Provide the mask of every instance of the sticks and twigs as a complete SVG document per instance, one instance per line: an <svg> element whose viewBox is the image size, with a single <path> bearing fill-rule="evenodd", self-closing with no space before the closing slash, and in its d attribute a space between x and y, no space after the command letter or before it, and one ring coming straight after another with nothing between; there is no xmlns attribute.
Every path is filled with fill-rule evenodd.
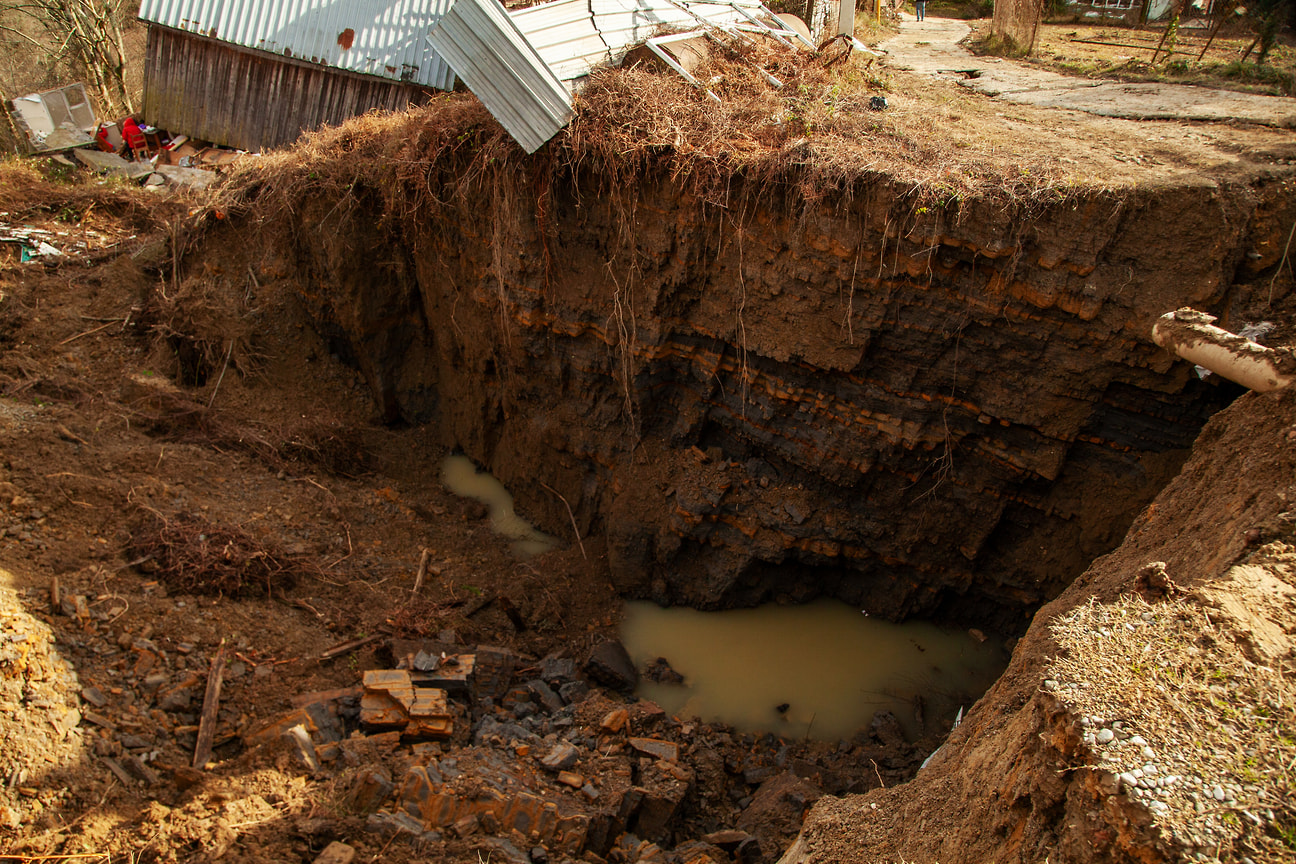
<svg viewBox="0 0 1296 864"><path fill-rule="evenodd" d="M212 750L221 690L225 668L226 650L226 642L223 637L211 664L204 700L192 765L196 769L202 769L210 758Z"/></svg>
<svg viewBox="0 0 1296 864"><path fill-rule="evenodd" d="M128 319L124 318L115 318L106 323L68 338L58 343L58 347L68 344L81 338L98 332L106 329L116 323L122 322Z"/></svg>
<svg viewBox="0 0 1296 864"><path fill-rule="evenodd" d="M1272 305L1273 290L1274 284L1278 275L1287 261L1289 252L1293 237L1296 233L1296 222L1294 222L1285 246L1282 257L1275 271L1270 283L1267 305Z"/></svg>
<svg viewBox="0 0 1296 864"><path fill-rule="evenodd" d="M218 393L229 363L230 358L234 344L232 339L227 350L222 369L212 393L207 408L210 409Z"/></svg>
<svg viewBox="0 0 1296 864"><path fill-rule="evenodd" d="M430 561L431 554L431 550L425 547L422 550L414 584L411 594L411 600L418 595Z"/></svg>
<svg viewBox="0 0 1296 864"><path fill-rule="evenodd" d="M320 660L329 660L350 653L379 640L386 638L386 634L380 633L361 638L349 640L331 647L320 654Z"/></svg>

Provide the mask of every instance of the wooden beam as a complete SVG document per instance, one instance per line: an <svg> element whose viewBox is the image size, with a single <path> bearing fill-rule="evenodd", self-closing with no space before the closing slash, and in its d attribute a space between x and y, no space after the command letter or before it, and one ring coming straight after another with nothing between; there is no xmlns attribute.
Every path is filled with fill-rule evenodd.
<svg viewBox="0 0 1296 864"><path fill-rule="evenodd" d="M192 765L196 769L202 769L210 758L212 749L226 658L226 642L223 637L215 656L212 661L207 684Z"/></svg>

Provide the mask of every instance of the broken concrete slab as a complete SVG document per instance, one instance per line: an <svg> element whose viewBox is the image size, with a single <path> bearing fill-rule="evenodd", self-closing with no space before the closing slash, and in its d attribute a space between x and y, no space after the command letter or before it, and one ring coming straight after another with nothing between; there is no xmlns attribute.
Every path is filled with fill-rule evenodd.
<svg viewBox="0 0 1296 864"><path fill-rule="evenodd" d="M201 169L167 165L158 165L156 171L164 176L170 184L199 190L208 188L218 176L214 172Z"/></svg>
<svg viewBox="0 0 1296 864"><path fill-rule="evenodd" d="M114 154L96 150L82 149L72 151L78 161L97 173L106 174L110 176L121 176L133 181L141 180L153 173L153 166L149 163L132 162Z"/></svg>

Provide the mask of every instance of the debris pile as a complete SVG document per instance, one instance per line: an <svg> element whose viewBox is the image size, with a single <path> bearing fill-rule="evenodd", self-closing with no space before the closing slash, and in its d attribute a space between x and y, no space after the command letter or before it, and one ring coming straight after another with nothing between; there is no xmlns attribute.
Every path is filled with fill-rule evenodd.
<svg viewBox="0 0 1296 864"><path fill-rule="evenodd" d="M134 114L111 121L101 121L81 82L60 88L23 96L5 102L5 107L16 128L24 135L27 155L49 157L65 167L83 167L97 174L120 177L156 190L170 185L203 190L212 183L218 170L238 158L242 153L144 124L140 115Z"/></svg>
<svg viewBox="0 0 1296 864"><path fill-rule="evenodd" d="M109 784L123 786L175 807L221 794L228 780L274 770L334 816L299 820L321 849L331 841L346 841L330 855L407 845L409 854L446 860L541 861L689 862L707 864L769 860L792 839L806 810L821 794L860 791L910 776L927 750L905 741L894 718L886 715L848 742L798 742L677 718L631 694L640 674L619 642L607 639L577 653L567 647L539 659L507 647L462 644L453 630L440 630L433 639L405 640L382 634L355 637L309 657L273 655L246 634L231 633L215 623L224 602L194 595L167 595L165 581L145 582L143 595L129 598L94 588L106 575L96 569L27 592L25 605L50 609L48 630L68 659L84 670L78 682L61 659L45 670L28 660L25 673L60 685L51 692L47 748L58 738ZM263 695L282 669L296 675L321 673L342 687L287 696L287 707L267 715L246 698L255 684ZM39 807L58 807L60 782L44 774L39 791L15 774L3 818L26 824ZM141 607L159 603L191 622L187 642L129 625ZM23 645L0 641L0 672L7 674ZM13 694L2 704L21 722L35 709ZM358 656L381 658L380 668L362 668ZM37 694L35 680L15 684Z"/></svg>
<svg viewBox="0 0 1296 864"><path fill-rule="evenodd" d="M361 724L367 727L383 729L398 728L409 736L445 739L453 735L453 719L447 707L446 691L434 686L419 686L412 680L409 672L404 670L374 670L365 673L363 683L364 693L361 702ZM472 655L468 655L462 660L470 674ZM456 656L454 665L458 666L460 659Z"/></svg>

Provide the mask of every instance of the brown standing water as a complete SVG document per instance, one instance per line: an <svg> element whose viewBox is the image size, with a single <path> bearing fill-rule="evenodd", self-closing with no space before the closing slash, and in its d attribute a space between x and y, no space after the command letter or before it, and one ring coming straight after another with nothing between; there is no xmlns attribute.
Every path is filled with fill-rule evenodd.
<svg viewBox="0 0 1296 864"><path fill-rule="evenodd" d="M708 613L681 607L665 609L648 602L627 603L621 638L638 667L664 657L685 680L684 685L642 681L637 694L654 701L670 713L729 724L744 731L770 732L787 737L830 740L850 737L881 710L893 711L909 737L917 737L923 726L938 723L947 727L961 707L967 709L1004 670L1008 657L1001 641L992 637L981 643L966 631L947 630L925 622L895 624L867 616L861 610L836 601L825 600L798 606L770 606Z"/></svg>

